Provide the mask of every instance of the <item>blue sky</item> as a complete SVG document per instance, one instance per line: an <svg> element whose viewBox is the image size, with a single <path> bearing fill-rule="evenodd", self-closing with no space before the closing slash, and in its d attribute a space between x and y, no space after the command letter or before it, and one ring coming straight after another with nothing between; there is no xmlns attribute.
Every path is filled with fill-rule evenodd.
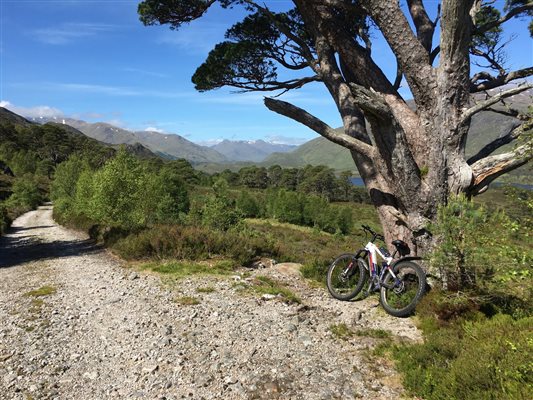
<svg viewBox="0 0 533 400"><path fill-rule="evenodd" d="M245 14L240 10L222 10L214 7L202 18L176 32L164 27L144 27L137 18L137 1L121 0L56 1L52 0L0 0L0 101L16 112L34 115L63 115L93 122L104 121L133 130L153 129L177 133L193 141L206 142L224 138L237 140L256 139L298 143L314 138L316 134L303 126L267 110L262 103L263 93L233 94L230 88L204 93L196 93L190 79L195 70L205 59L210 49L223 38L224 31ZM319 83L287 94L282 98L308 110L334 127L341 126L340 119L327 93ZM507 37L516 36L509 46L509 67L516 69L533 65L533 43L526 31L527 22L518 20L507 24ZM376 36L373 51L388 75L395 75L395 63L385 43ZM277 8L290 7L291 1L277 1L273 2ZM425 1L428 9L434 13L437 1Z"/></svg>

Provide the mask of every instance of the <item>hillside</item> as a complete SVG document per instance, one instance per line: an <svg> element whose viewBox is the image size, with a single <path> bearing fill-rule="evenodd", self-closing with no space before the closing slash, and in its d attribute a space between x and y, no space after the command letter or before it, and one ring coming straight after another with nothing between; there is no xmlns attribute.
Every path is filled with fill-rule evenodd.
<svg viewBox="0 0 533 400"><path fill-rule="evenodd" d="M321 137L318 137L300 146L292 152L286 153L273 153L261 164L266 166L277 165L285 167L302 167L307 164L316 165L326 165L336 170L353 170L357 174L350 154L348 150ZM467 141L466 152L467 156L471 156L486 144L506 133L513 122L513 118L492 112L483 112L473 117ZM501 177L505 180L529 184L533 183L530 172L527 165L511 172L508 176ZM512 105L522 110L527 108L527 96L521 96ZM498 151L503 152L512 147L514 143L503 147Z"/></svg>
<svg viewBox="0 0 533 400"><path fill-rule="evenodd" d="M293 151L288 153L275 153L269 156L262 164L266 166L277 165L284 167L302 167L308 164L313 165L326 165L336 170L354 170L355 174L355 167L352 159L349 150L322 137L319 137L303 144Z"/></svg>
<svg viewBox="0 0 533 400"><path fill-rule="evenodd" d="M224 156L211 148L198 145L176 134L172 134L160 133L152 131L131 131L102 122L94 123L90 123L75 119L65 118L60 121L80 131L87 136L102 142L114 145L122 144L131 145L139 143L160 157L170 159L184 158L193 163L208 162L214 162L218 163L227 161ZM42 118L34 120L40 124L51 120Z"/></svg>
<svg viewBox="0 0 533 400"><path fill-rule="evenodd" d="M244 141L239 141L223 140L223 141L211 147L211 148L224 155L229 160L238 162L243 161L261 162L274 152L285 153L295 150L298 146L293 145L268 143L262 140Z"/></svg>
<svg viewBox="0 0 533 400"><path fill-rule="evenodd" d="M49 164L48 168L65 160L73 153L80 152L98 164L113 154L119 145L111 145L89 137L72 126L56 122L47 122L43 124L34 123L0 106L0 158L8 159L14 158L16 162L20 162L21 156L17 157L15 153L20 152L29 155L28 162L37 164L42 163ZM141 158L152 158L158 156L137 141L125 146L127 151Z"/></svg>

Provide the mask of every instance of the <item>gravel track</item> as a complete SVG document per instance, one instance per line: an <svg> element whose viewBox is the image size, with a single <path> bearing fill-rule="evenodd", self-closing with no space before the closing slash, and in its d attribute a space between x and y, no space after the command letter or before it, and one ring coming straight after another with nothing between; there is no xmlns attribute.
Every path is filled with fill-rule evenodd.
<svg viewBox="0 0 533 400"><path fill-rule="evenodd" d="M0 399L105 399L109 398L148 399L398 399L403 392L399 379L390 362L372 356L370 350L380 343L379 339L355 336L344 341L331 334L330 325L344 323L353 329L387 329L397 340L420 340L420 334L409 319L392 318L383 312L373 297L360 302L346 303L333 300L323 288L310 288L290 264L280 264L271 268L251 271L251 275L266 275L282 281L302 299L302 304L286 304L278 299L263 299L242 289L250 279L243 273L230 277L193 277L177 282L166 282L156 275L135 272L108 252L91 244L84 235L59 226L52 220L52 206L43 206L18 218L7 235L0 239ZM176 300L185 296L197 297L199 305L182 305ZM48 294L41 296L29 292L48 286ZM210 287L210 292L199 293L198 288Z"/></svg>

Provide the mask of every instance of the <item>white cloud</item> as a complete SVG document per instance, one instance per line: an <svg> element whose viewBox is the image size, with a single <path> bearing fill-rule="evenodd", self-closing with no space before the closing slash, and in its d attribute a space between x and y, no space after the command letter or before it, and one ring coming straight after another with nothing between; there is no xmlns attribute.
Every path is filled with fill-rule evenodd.
<svg viewBox="0 0 533 400"><path fill-rule="evenodd" d="M178 99L186 98L189 99L193 99L199 95L195 92L189 91L175 91L143 90L144 89L117 86L113 86L93 84L65 82L34 82L30 83L26 82L12 83L11 86L18 87L30 87L34 90L37 88L68 91L80 93L127 97L146 97Z"/></svg>
<svg viewBox="0 0 533 400"><path fill-rule="evenodd" d="M182 50L194 54L206 54L214 48L215 44L219 43L224 36L225 31L230 27L226 24L201 21L195 21L187 26L186 28L175 31L168 31L164 33L158 38L157 43L162 44L168 44L176 46Z"/></svg>
<svg viewBox="0 0 533 400"><path fill-rule="evenodd" d="M123 121L119 119L111 119L104 121L104 122L110 125L121 128L126 128L127 126L127 124Z"/></svg>
<svg viewBox="0 0 533 400"><path fill-rule="evenodd" d="M209 146L207 147L213 146L222 142L225 139L219 138L217 139L210 139L198 141L194 141L194 143L204 146Z"/></svg>
<svg viewBox="0 0 533 400"><path fill-rule="evenodd" d="M34 30L30 32L34 37L37 40L44 43L54 45L62 45L71 43L78 39L96 36L100 33L111 31L114 27L108 24L92 23L66 23L56 27L46 28Z"/></svg>
<svg viewBox="0 0 533 400"><path fill-rule="evenodd" d="M161 73L135 68L132 68L128 67L122 69L123 71L146 76L160 78L167 78L170 76L169 75Z"/></svg>
<svg viewBox="0 0 533 400"><path fill-rule="evenodd" d="M300 145L312 139L307 138L283 136L281 135L269 135L265 137L265 140L271 143L276 144L298 145Z"/></svg>
<svg viewBox="0 0 533 400"><path fill-rule="evenodd" d="M154 127L150 127L152 126L145 128L145 131L152 132L161 133L165 133L165 131L161 129Z"/></svg>
<svg viewBox="0 0 533 400"><path fill-rule="evenodd" d="M0 102L0 106L6 108L15 113L23 116L29 118L41 118L39 117L48 118L61 117L65 115L61 110L48 106L43 105L32 107L20 107L12 104L8 101L2 100Z"/></svg>
<svg viewBox="0 0 533 400"><path fill-rule="evenodd" d="M129 88L109 86L103 85L88 84L74 83L51 83L50 86L61 89L81 92L88 93L92 93L112 95L119 96L139 96L143 93Z"/></svg>

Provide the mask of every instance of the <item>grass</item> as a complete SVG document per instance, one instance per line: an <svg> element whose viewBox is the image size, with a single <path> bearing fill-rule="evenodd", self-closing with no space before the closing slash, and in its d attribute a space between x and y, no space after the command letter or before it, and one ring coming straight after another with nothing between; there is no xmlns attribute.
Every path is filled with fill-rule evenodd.
<svg viewBox="0 0 533 400"><path fill-rule="evenodd" d="M280 296L282 299L288 303L294 303L301 304L301 299L297 295L277 281L268 277L264 276L257 276L252 282L251 288L254 292L262 295L264 294L268 294L276 296Z"/></svg>
<svg viewBox="0 0 533 400"><path fill-rule="evenodd" d="M148 270L162 274L171 276L177 279L182 279L189 276L198 275L228 275L234 272L234 264L232 261L224 260L214 262L196 262L176 261L172 261L164 263L148 263L141 266L141 269Z"/></svg>
<svg viewBox="0 0 533 400"><path fill-rule="evenodd" d="M381 329L365 328L367 329L359 329L355 331L355 335L357 336L364 337L368 337L378 339L387 339L391 338L391 333L388 331Z"/></svg>
<svg viewBox="0 0 533 400"><path fill-rule="evenodd" d="M42 286L41 288L25 293L24 296L31 297L38 297L51 295L55 294L57 291L56 287L50 286Z"/></svg>
<svg viewBox="0 0 533 400"><path fill-rule="evenodd" d="M211 286L206 286L208 287L200 287L195 290L199 293L212 293L216 291L216 289L215 288Z"/></svg>
<svg viewBox="0 0 533 400"><path fill-rule="evenodd" d="M344 322L339 324L334 324L330 326L330 330L334 337L341 339L347 339L356 336L363 337L367 337L377 339L390 339L392 335L388 331L381 329L366 328L362 329L350 329Z"/></svg>
<svg viewBox="0 0 533 400"><path fill-rule="evenodd" d="M333 336L339 339L345 339L345 340L354 336L354 331L349 328L345 323L339 323L341 324L336 324L330 325L330 327L329 328Z"/></svg>
<svg viewBox="0 0 533 400"><path fill-rule="evenodd" d="M176 302L182 305L187 305L185 306L192 305L196 305L200 304L200 299L190 296L184 296L176 299Z"/></svg>

